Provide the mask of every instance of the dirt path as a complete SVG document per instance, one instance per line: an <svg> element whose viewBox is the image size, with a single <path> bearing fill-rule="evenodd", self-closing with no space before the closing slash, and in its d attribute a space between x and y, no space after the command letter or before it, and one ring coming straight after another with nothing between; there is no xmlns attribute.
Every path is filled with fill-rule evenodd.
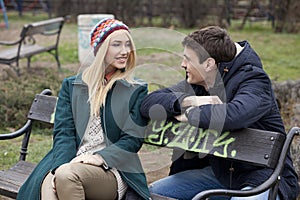
<svg viewBox="0 0 300 200"><path fill-rule="evenodd" d="M171 163L171 155L172 151L171 149L163 148L158 148L154 150L147 150L149 149L143 147L139 153L140 158L144 169L146 174L148 183L150 183L163 177L167 176L169 172L169 167Z"/></svg>

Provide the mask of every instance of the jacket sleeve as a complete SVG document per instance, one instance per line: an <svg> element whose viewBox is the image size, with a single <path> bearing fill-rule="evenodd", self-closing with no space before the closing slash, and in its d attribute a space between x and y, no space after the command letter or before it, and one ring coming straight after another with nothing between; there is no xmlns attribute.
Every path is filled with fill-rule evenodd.
<svg viewBox="0 0 300 200"><path fill-rule="evenodd" d="M254 123L258 121L269 112L271 112L272 106L274 102L274 98L272 90L271 83L268 77L264 72L258 70L255 72L247 74L243 77L239 77L242 81L235 84L239 85L232 99L230 99L227 103L215 105L205 105L195 108L190 111L188 116L188 120L191 125L203 128L210 128L224 131L237 129L250 127Z"/></svg>
<svg viewBox="0 0 300 200"><path fill-rule="evenodd" d="M54 127L53 134L53 155L52 172L58 167L63 164L68 162L75 157L76 153L76 134L73 117L71 106L70 89L68 79L64 79L61 89L59 93L56 107Z"/></svg>
<svg viewBox="0 0 300 200"><path fill-rule="evenodd" d="M129 102L129 112L119 110L118 117L123 119L122 125L118 124L118 121L116 124L120 129L120 134L116 141L108 141L112 143L105 148L97 152L102 156L109 168L114 167L121 171L140 173L143 172L138 159L137 153L140 149L143 143L145 130L148 120L142 117L140 113L139 109L141 102L147 94L147 88L146 84L141 86L137 87L131 96ZM116 105L112 104L112 108ZM105 130L110 134L109 130Z"/></svg>
<svg viewBox="0 0 300 200"><path fill-rule="evenodd" d="M156 119L163 119L175 116L181 114L181 110L182 108L180 106L183 99L188 96L193 95L193 91L190 85L186 84L186 83L185 79L177 84L172 86L168 88L161 89L148 94L142 103L140 109L142 115L147 118Z"/></svg>

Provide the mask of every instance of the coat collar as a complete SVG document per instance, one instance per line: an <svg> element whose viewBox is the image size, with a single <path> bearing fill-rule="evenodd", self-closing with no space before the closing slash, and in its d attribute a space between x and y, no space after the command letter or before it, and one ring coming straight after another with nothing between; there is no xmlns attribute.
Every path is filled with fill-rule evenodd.
<svg viewBox="0 0 300 200"><path fill-rule="evenodd" d="M81 73L77 75L74 80L72 84L87 86L87 85L82 79L82 73ZM121 80L116 81L123 84L124 86L129 87L132 85L127 81L123 79L119 79Z"/></svg>
<svg viewBox="0 0 300 200"><path fill-rule="evenodd" d="M85 131L87 125L90 117L90 105L88 101L89 96L88 93L88 87L86 83L82 80L82 74L77 74L79 75L75 76L73 81L72 82L72 109L75 126L76 126L77 134L79 141L83 138ZM132 85L125 80L117 80L113 87L114 89L116 85L119 85L119 89L121 84L122 85L126 87L130 87ZM101 117L102 115L102 109L101 111ZM109 102L106 102L106 106L107 104Z"/></svg>

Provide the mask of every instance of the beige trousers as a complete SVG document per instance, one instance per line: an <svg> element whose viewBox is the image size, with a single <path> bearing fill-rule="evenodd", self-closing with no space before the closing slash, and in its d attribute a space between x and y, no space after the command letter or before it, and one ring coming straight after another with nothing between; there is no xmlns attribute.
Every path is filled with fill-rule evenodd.
<svg viewBox="0 0 300 200"><path fill-rule="evenodd" d="M41 200L82 200L86 199L91 200L113 200L117 199L118 195L117 190L117 182L115 177L113 173L109 171L104 170L103 168L91 165L80 163L66 163L57 168L55 173L55 177L56 193L53 192L52 184L51 183L53 175L50 173L46 176L42 184L41 191Z"/></svg>

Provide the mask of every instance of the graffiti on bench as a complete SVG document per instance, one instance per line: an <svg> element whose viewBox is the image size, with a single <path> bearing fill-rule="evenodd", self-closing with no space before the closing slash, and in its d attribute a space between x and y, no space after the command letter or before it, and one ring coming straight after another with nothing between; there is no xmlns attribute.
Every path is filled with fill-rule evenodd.
<svg viewBox="0 0 300 200"><path fill-rule="evenodd" d="M231 157L235 157L237 152L233 149L229 147L236 139L230 135L230 132L225 132L221 134L215 130L198 128L190 125L188 123L169 121L164 120L162 121L151 121L147 128L145 141L147 143L159 146L172 147L177 147L186 150L201 153L207 154L211 154L215 156L226 158Z"/></svg>

